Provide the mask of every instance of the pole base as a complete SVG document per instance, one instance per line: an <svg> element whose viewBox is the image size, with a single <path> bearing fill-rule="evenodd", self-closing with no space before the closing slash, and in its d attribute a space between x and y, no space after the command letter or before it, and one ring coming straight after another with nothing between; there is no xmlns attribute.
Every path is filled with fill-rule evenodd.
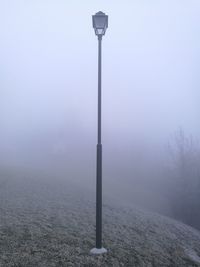
<svg viewBox="0 0 200 267"><path fill-rule="evenodd" d="M102 253L107 253L107 250L106 249L102 247L103 248L94 248L90 250L90 254L97 255L104 254Z"/></svg>

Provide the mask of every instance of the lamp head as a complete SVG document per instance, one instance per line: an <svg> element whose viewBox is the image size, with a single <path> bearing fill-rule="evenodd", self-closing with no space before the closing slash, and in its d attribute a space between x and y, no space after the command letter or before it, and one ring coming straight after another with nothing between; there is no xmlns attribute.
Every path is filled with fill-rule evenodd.
<svg viewBox="0 0 200 267"><path fill-rule="evenodd" d="M95 33L98 37L101 36L105 35L106 30L108 26L108 16L104 13L100 11L98 12L94 15L92 16L93 26Z"/></svg>

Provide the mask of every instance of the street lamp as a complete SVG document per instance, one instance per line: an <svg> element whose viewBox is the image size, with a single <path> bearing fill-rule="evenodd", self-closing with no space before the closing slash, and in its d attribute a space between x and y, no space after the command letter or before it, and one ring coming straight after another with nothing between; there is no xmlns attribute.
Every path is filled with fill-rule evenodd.
<svg viewBox="0 0 200 267"><path fill-rule="evenodd" d="M108 26L108 16L103 13L101 11L92 16L93 27L96 35L97 35L98 39L98 130L97 135L98 141L97 146L96 179L96 247L89 251L93 254L100 254L105 253L108 251L106 249L102 247L102 154L101 133L101 48L102 36L105 35L106 30Z"/></svg>

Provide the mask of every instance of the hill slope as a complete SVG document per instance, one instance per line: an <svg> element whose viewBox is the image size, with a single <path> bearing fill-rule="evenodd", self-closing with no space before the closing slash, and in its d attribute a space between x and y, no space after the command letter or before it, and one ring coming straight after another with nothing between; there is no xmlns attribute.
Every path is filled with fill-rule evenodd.
<svg viewBox="0 0 200 267"><path fill-rule="evenodd" d="M108 253L100 256L93 256L89 255L90 249L94 247L95 239L95 195L87 191L65 182L53 182L36 179L23 179L17 180L11 179L1 183L0 198L0 266L5 267L17 266L24 267L35 266L40 267L67 266L84 266L88 267L93 266L139 266L149 267L170 266L200 266L200 232L188 226L165 217L136 209L132 209L120 206L104 197L103 218L104 222L103 227L104 246L108 249Z"/></svg>

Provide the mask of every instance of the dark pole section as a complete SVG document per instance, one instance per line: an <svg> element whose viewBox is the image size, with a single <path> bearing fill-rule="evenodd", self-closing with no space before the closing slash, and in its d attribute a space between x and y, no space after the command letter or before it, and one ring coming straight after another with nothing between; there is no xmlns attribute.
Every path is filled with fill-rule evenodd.
<svg viewBox="0 0 200 267"><path fill-rule="evenodd" d="M101 48L102 36L98 36L98 137L97 152L97 156L96 177L96 248L102 248L102 154L101 133Z"/></svg>

